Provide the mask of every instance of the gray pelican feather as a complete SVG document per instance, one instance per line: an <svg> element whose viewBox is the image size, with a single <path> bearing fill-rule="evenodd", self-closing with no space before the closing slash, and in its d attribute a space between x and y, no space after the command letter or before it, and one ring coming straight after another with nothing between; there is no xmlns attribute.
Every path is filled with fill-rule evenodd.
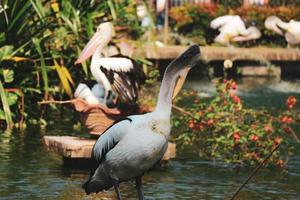
<svg viewBox="0 0 300 200"><path fill-rule="evenodd" d="M104 132L99 138L95 144L92 151L92 156L94 167L91 172L90 178L83 186L87 194L109 189L114 186L119 200L121 197L118 185L120 182L132 179L136 179L136 183L139 199L144 199L141 184L141 178L143 174L153 168L161 159L166 151L171 127L170 123L170 119L172 104L172 100L181 88L188 72L195 64L199 60L200 50L197 45L193 45L168 65L163 78L155 111L141 115L131 115L113 125Z"/></svg>

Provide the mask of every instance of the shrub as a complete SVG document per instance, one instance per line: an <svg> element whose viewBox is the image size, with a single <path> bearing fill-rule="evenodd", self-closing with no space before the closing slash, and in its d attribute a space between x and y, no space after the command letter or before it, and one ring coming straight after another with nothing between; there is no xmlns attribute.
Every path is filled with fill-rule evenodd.
<svg viewBox="0 0 300 200"><path fill-rule="evenodd" d="M219 5L210 5L206 4L202 5L203 4L196 5L190 4L186 4L178 7L173 7L170 11L171 26L174 30L180 34L184 34L191 37L197 38L197 42L202 45L204 45L208 42L214 40L211 33L216 32L209 28L211 19L216 16L220 16L225 14L225 10L223 6Z"/></svg>
<svg viewBox="0 0 300 200"><path fill-rule="evenodd" d="M256 110L243 107L243 103L239 96L235 94L238 86L234 80L229 81L225 80L223 82L219 81L216 85L217 92L215 96L207 102L202 102L195 92L189 92L184 95L192 102L192 107L188 109L189 114L184 116L174 118L174 126L180 129L180 133L177 137L177 141L183 145L194 144L198 147L200 156L222 162L240 165L252 165L261 162L271 151L277 144L281 143L281 148L274 153L269 162L273 165L277 165L283 167L287 161L287 157L292 151L291 141L287 139L291 136L299 142L293 128L299 120L299 116L295 115L294 108L297 101L295 97L289 97L286 103L288 109L277 115L271 113L266 110ZM181 98L178 103L186 101L186 98Z"/></svg>

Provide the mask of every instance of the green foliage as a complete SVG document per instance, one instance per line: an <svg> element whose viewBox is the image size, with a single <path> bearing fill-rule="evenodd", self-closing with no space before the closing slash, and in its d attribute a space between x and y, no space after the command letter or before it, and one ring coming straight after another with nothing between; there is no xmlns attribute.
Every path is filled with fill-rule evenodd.
<svg viewBox="0 0 300 200"><path fill-rule="evenodd" d="M140 27L136 14L136 1L131 0L119 1L114 0L96 1L74 0L55 0L51 1L41 0L17 0L17 1L5 0L1 1L3 9L0 13L0 79L1 83L0 92L1 97L0 106L0 127L9 126L29 115L33 118L40 119L42 113L44 118L48 114L42 109L40 110L36 102L45 99L58 98L62 99L72 97L74 83L73 78L74 76L78 82L84 79L89 79L89 71L87 63L82 64L82 71L80 67L73 67L75 61L84 45L88 39L93 34L96 26L105 18L114 20L115 25L131 33L134 38L140 37L143 33ZM25 94L24 102L21 101Z"/></svg>
<svg viewBox="0 0 300 200"><path fill-rule="evenodd" d="M271 6L300 6L300 1L298 0L270 0L269 3Z"/></svg>
<svg viewBox="0 0 300 200"><path fill-rule="evenodd" d="M235 93L237 86L236 82L223 80L225 82L216 82L216 88L217 92L212 99L207 102L202 102L195 92L185 92L185 98L180 99L178 103L186 103L190 100L192 106L188 108L190 115L176 117L173 121L176 129L180 129L184 134L178 135L177 140L180 143L186 145L194 144L198 147L200 155L207 158L222 162L241 165L253 165L262 161L277 144L281 143L281 148L275 152L270 161L271 164L275 165L284 166L287 161L287 156L292 153L291 142L291 138L298 140L293 130L293 126L298 123L299 117L293 109L297 101L294 97L290 97L287 101L288 110L278 114L273 114L265 110L256 110L243 107L242 101Z"/></svg>
<svg viewBox="0 0 300 200"><path fill-rule="evenodd" d="M223 6L219 5L205 5L207 4L201 5L186 4L178 7L174 7L170 10L171 26L175 32L178 32L179 34L183 34L192 38L195 42L201 44L199 45L204 45L208 42L213 41L212 33L216 31L209 29L210 25L210 21L215 17L220 16L225 14L226 12Z"/></svg>

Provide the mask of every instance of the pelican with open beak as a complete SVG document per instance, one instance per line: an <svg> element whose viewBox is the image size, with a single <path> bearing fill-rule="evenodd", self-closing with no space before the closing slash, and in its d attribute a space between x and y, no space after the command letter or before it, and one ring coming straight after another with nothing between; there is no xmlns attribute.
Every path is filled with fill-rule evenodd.
<svg viewBox="0 0 300 200"><path fill-rule="evenodd" d="M188 72L196 63L199 59L200 51L198 45L194 45L189 48L173 61L169 65L166 70L161 85L155 110L152 112L141 115L131 115L116 123L106 130L99 138L95 144L92 151L92 159L94 164L92 169L90 178L83 186L87 194L109 189L114 186L118 199L120 200L121 196L118 183L134 179L136 180L136 187L139 199L140 200L144 199L141 181L143 174L153 168L162 158L167 148L171 127L170 120L172 104L172 100L180 90L183 84Z"/></svg>

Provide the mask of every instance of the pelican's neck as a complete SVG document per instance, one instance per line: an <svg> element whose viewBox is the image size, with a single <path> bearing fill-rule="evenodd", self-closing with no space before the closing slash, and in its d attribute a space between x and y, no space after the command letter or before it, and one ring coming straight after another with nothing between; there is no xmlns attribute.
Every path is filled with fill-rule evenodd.
<svg viewBox="0 0 300 200"><path fill-rule="evenodd" d="M98 46L92 57L92 63L93 63L99 59L100 59L104 56L102 56L102 52L104 47L100 46Z"/></svg>
<svg viewBox="0 0 300 200"><path fill-rule="evenodd" d="M111 40L113 36L113 30L112 26L107 27L104 31L102 29L101 38L99 42L99 44L97 48L92 57L92 62L102 58L103 49L106 47Z"/></svg>
<svg viewBox="0 0 300 200"><path fill-rule="evenodd" d="M176 80L177 76L172 75L172 73L169 73L166 71L163 79L162 82L159 93L158 98L157 104L154 112L157 113L163 117L170 118L172 105L172 98L174 90L176 84Z"/></svg>

